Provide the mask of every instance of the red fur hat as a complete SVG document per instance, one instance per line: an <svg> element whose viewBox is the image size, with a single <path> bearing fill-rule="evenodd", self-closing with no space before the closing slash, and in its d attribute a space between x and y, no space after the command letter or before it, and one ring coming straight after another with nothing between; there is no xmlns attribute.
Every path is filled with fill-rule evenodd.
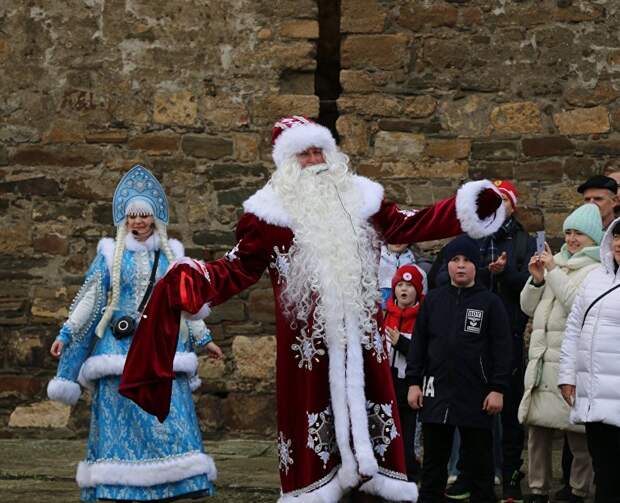
<svg viewBox="0 0 620 503"><path fill-rule="evenodd" d="M505 194L509 199L514 210L517 208L517 202L519 194L515 186L510 182L506 180L495 180L493 183L501 193Z"/></svg>
<svg viewBox="0 0 620 503"><path fill-rule="evenodd" d="M393 293L398 282L403 281L411 283L414 287L416 289L418 300L421 300L425 293L426 273L416 265L405 265L398 269L392 279L392 287Z"/></svg>

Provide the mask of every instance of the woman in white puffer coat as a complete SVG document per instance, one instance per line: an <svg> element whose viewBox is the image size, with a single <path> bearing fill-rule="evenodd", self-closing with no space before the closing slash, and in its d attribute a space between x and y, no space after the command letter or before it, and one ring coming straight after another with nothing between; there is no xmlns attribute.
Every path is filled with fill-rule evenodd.
<svg viewBox="0 0 620 503"><path fill-rule="evenodd" d="M592 466L583 427L569 424L569 410L559 391L557 378L559 369L560 353L567 317L580 286L586 276L599 265L599 244L603 234L601 217L597 205L588 204L578 208L567 217L564 223L565 242L560 252L553 256L548 246L542 254L532 258L529 265L531 275L521 294L521 308L528 315L533 317L533 328L529 349L529 360L525 375L525 391L519 409L519 421L528 425L528 482L533 495L532 501L547 502L552 479L552 439L557 430L565 430L573 457L570 476L571 502L581 502L588 494L592 478Z"/></svg>
<svg viewBox="0 0 620 503"><path fill-rule="evenodd" d="M558 380L563 397L571 407L570 419L573 424L585 424L589 450L593 460L596 488L595 503L619 501L618 480L620 456L620 287L609 291L620 284L620 218L611 223L601 243L601 266L588 275L579 292L567 321L566 333L562 346L559 376Z"/></svg>

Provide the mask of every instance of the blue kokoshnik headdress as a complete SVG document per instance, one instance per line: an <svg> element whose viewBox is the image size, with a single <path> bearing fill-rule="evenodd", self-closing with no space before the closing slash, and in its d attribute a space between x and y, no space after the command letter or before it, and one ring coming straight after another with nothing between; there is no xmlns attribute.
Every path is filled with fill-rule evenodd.
<svg viewBox="0 0 620 503"><path fill-rule="evenodd" d="M162 186L152 173L140 164L135 164L122 178L115 191L113 199L113 218L115 226L122 224L128 214L151 214L166 225L169 220L169 211L167 199Z"/></svg>

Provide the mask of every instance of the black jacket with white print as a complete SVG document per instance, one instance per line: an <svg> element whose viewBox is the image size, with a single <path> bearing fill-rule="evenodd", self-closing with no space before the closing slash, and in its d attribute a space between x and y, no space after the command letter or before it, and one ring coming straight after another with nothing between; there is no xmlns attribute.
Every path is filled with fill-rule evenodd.
<svg viewBox="0 0 620 503"><path fill-rule="evenodd" d="M509 383L512 345L509 321L501 299L483 286L477 284L468 288L460 288L450 285L438 288L429 292L418 316L408 356L407 375L408 385L421 385L423 392L422 422L443 423L459 426L482 428L490 428L492 424L491 417L482 409L485 398L492 391L504 393Z"/></svg>

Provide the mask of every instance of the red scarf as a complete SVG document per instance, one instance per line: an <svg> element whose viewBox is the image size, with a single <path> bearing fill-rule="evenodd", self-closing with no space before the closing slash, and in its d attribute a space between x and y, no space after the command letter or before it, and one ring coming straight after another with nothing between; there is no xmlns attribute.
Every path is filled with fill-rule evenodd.
<svg viewBox="0 0 620 503"><path fill-rule="evenodd" d="M387 303L387 308L385 319L385 326L399 330L399 332L406 334L412 334L417 316L420 308L420 302L418 302L413 306L402 308L397 305L391 297Z"/></svg>

